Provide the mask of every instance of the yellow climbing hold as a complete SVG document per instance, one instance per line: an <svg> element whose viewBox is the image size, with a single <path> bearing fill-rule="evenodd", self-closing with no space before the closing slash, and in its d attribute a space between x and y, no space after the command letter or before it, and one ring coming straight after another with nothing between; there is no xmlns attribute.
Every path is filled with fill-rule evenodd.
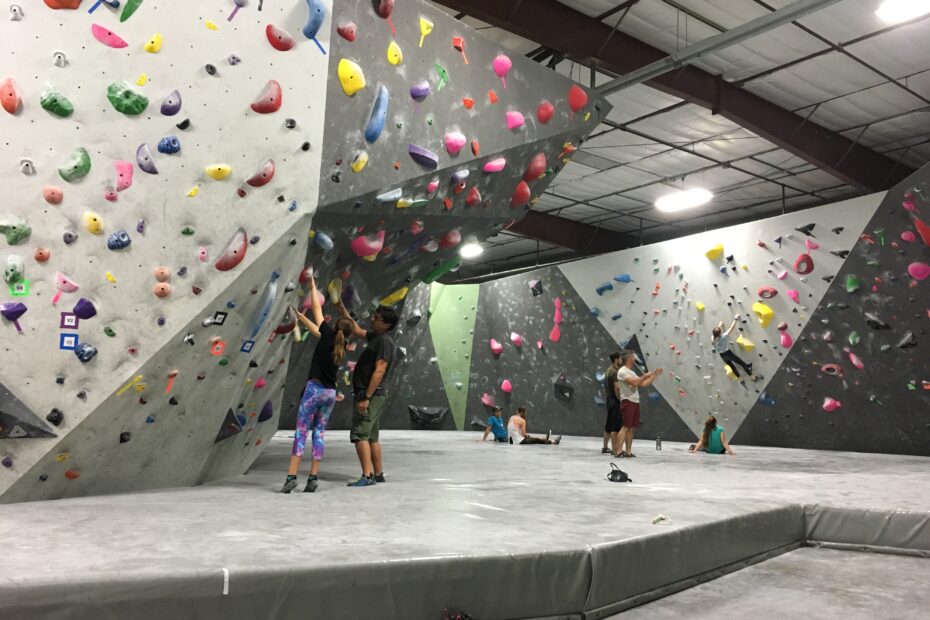
<svg viewBox="0 0 930 620"><path fill-rule="evenodd" d="M422 49L425 37L432 33L434 27L434 23L430 20L426 18L421 16L419 19L419 23L421 38L418 46Z"/></svg>
<svg viewBox="0 0 930 620"><path fill-rule="evenodd" d="M587 122L590 118L591 114L590 112L586 112L584 116L584 121Z"/></svg>
<svg viewBox="0 0 930 620"><path fill-rule="evenodd" d="M764 328L768 326L774 317L774 311L764 303L760 302L755 302L752 306L752 310L756 315L760 325Z"/></svg>
<svg viewBox="0 0 930 620"><path fill-rule="evenodd" d="M206 175L215 180L221 180L227 178L232 172L231 166L224 164L215 164L206 167L205 170Z"/></svg>
<svg viewBox="0 0 930 620"><path fill-rule="evenodd" d="M336 304L340 301L343 289L342 280L338 278L334 278L327 284L327 290L329 297L331 303Z"/></svg>
<svg viewBox="0 0 930 620"><path fill-rule="evenodd" d="M387 58L389 63L393 65L400 65L403 60L403 54L401 49L397 43L392 40L389 45L387 51Z"/></svg>
<svg viewBox="0 0 930 620"><path fill-rule="evenodd" d="M356 63L343 57L338 64L337 73L338 78L346 95L351 97L366 86L364 74L360 66Z"/></svg>
<svg viewBox="0 0 930 620"><path fill-rule="evenodd" d="M207 20L205 23L206 28L213 31L217 31L218 27L214 22Z"/></svg>
<svg viewBox="0 0 930 620"><path fill-rule="evenodd" d="M409 291L409 287L402 287L381 300L379 304L386 306L391 306L404 299Z"/></svg>
<svg viewBox="0 0 930 620"><path fill-rule="evenodd" d="M163 42L162 34L157 33L150 37L144 45L145 51L151 53L157 53L161 50Z"/></svg>
<svg viewBox="0 0 930 620"><path fill-rule="evenodd" d="M724 367L726 374L727 377L732 380L737 380L737 376L734 372L729 364L724 364Z"/></svg>
<svg viewBox="0 0 930 620"><path fill-rule="evenodd" d="M147 84L148 80L147 74L144 73L140 74L140 75L136 81L137 86L144 86Z"/></svg>
<svg viewBox="0 0 930 620"><path fill-rule="evenodd" d="M713 261L719 259L722 255L724 251L724 247L723 244L719 244L706 251L705 255L709 260Z"/></svg>
<svg viewBox="0 0 930 620"><path fill-rule="evenodd" d="M89 211L84 214L82 219L85 229L92 234L98 235L103 233L103 220L101 216L93 212Z"/></svg>
<svg viewBox="0 0 930 620"><path fill-rule="evenodd" d="M378 254L373 254L371 255L362 257L364 261L365 260L369 262L374 262L377 258Z"/></svg>
<svg viewBox="0 0 930 620"><path fill-rule="evenodd" d="M736 344L740 346L744 351L750 352L755 349L755 344L750 340L746 338L741 334L736 340Z"/></svg>
<svg viewBox="0 0 930 620"><path fill-rule="evenodd" d="M105 272L105 276L108 282L112 283L116 283L117 281L114 275L109 271Z"/></svg>
<svg viewBox="0 0 930 620"><path fill-rule="evenodd" d="M744 271L748 271L749 269L748 265L746 264L742 264L741 267Z"/></svg>
<svg viewBox="0 0 930 620"><path fill-rule="evenodd" d="M352 170L357 173L362 171L365 167L369 161L369 157L366 151L360 151L355 157L351 165Z"/></svg>
<svg viewBox="0 0 930 620"><path fill-rule="evenodd" d="M199 185L195 185L187 194L187 196L191 198L195 197L199 194L200 187Z"/></svg>
<svg viewBox="0 0 930 620"><path fill-rule="evenodd" d="M696 302L695 306L698 311L704 311L705 307L705 306L706 305L701 302Z"/></svg>

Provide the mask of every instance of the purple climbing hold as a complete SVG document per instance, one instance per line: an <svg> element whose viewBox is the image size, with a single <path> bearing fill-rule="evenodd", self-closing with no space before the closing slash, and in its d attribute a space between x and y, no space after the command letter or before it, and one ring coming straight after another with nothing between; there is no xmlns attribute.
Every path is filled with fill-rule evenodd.
<svg viewBox="0 0 930 620"><path fill-rule="evenodd" d="M432 151L411 143L408 149L411 158L417 163L428 169L434 169L438 168L438 155Z"/></svg>
<svg viewBox="0 0 930 620"><path fill-rule="evenodd" d="M257 422L260 423L267 421L273 417L273 406L271 400L265 402L258 417Z"/></svg>
<svg viewBox="0 0 930 620"><path fill-rule="evenodd" d="M7 320L13 323L19 333L24 333L18 322L18 320L28 309L26 305L20 302L6 302L1 304L0 305L0 315Z"/></svg>
<svg viewBox="0 0 930 620"><path fill-rule="evenodd" d="M147 144L143 143L138 147L136 155L137 164L142 171L151 174L158 174L158 171L154 163L151 152Z"/></svg>
<svg viewBox="0 0 930 620"><path fill-rule="evenodd" d="M431 87L429 82L424 79L414 84L410 89L410 97L416 101L420 102L426 99L431 93Z"/></svg>
<svg viewBox="0 0 930 620"><path fill-rule="evenodd" d="M86 320L96 316L97 312L93 302L85 298L80 298L75 305L72 312L81 320Z"/></svg>
<svg viewBox="0 0 930 620"><path fill-rule="evenodd" d="M174 116L180 111L182 104L181 96L178 90L173 90L165 99L162 103L160 110L163 115L168 116Z"/></svg>
<svg viewBox="0 0 930 620"><path fill-rule="evenodd" d="M13 459L9 456L5 456L1 461L0 459L0 464L7 468L11 468L13 465Z"/></svg>

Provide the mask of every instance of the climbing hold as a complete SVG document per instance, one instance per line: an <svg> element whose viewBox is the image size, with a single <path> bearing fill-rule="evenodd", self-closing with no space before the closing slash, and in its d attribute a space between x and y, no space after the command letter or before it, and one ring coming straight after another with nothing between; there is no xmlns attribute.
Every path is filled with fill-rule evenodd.
<svg viewBox="0 0 930 620"><path fill-rule="evenodd" d="M410 156L415 162L428 169L434 169L438 168L438 155L431 151L423 147L410 143L408 147L408 152Z"/></svg>
<svg viewBox="0 0 930 620"><path fill-rule="evenodd" d="M728 379L736 381L738 378L732 368L729 364L725 364L724 367L725 373Z"/></svg>
<svg viewBox="0 0 930 620"><path fill-rule="evenodd" d="M825 397L821 407L824 411L832 413L842 406L841 402L830 397Z"/></svg>
<svg viewBox="0 0 930 620"><path fill-rule="evenodd" d="M403 53L397 42L392 40L389 44L386 54L389 63L396 66L402 64L403 60Z"/></svg>
<svg viewBox="0 0 930 620"><path fill-rule="evenodd" d="M586 106L588 102L588 95L586 91L576 84L572 84L569 90L569 105L573 113L578 112Z"/></svg>
<svg viewBox="0 0 930 620"><path fill-rule="evenodd" d="M227 164L213 164L205 167L204 171L207 176L214 180L221 180L226 178L232 174L232 168Z"/></svg>
<svg viewBox="0 0 930 620"><path fill-rule="evenodd" d="M790 289L786 291L787 296L791 299L797 304L799 304L799 294L798 290Z"/></svg>
<svg viewBox="0 0 930 620"><path fill-rule="evenodd" d="M357 35L357 25L353 22L347 22L337 26L337 32L341 37L350 42L355 42Z"/></svg>
<svg viewBox="0 0 930 620"><path fill-rule="evenodd" d="M376 142L383 130L388 109L389 95L388 89L382 84L378 86L378 91L373 104L365 130L365 139L370 143Z"/></svg>
<svg viewBox="0 0 930 620"><path fill-rule="evenodd" d="M503 350L503 346L495 339L491 338L489 342L489 345L493 355L498 356L502 354Z"/></svg>
<svg viewBox="0 0 930 620"><path fill-rule="evenodd" d="M757 294L760 298L765 299L770 299L777 296L778 292L775 288L768 286L763 286L758 289Z"/></svg>
<svg viewBox="0 0 930 620"><path fill-rule="evenodd" d="M919 218L914 217L914 224L918 234L923 242L926 246L930 247L930 225L926 224Z"/></svg>
<svg viewBox="0 0 930 620"><path fill-rule="evenodd" d="M459 130L453 130L446 133L444 137L444 142L446 149L450 155L455 155L463 148L467 142L467 138Z"/></svg>
<svg viewBox="0 0 930 620"><path fill-rule="evenodd" d="M533 181L542 178L545 174L547 163L545 152L538 152L531 160L527 168L523 178L526 181Z"/></svg>
<svg viewBox="0 0 930 620"><path fill-rule="evenodd" d="M780 343L783 348L790 348L793 343L793 339L791 335L786 331L780 331Z"/></svg>
<svg viewBox="0 0 930 620"><path fill-rule="evenodd" d="M515 332L511 332L510 339L513 345L519 348L523 347L523 337L519 334Z"/></svg>
<svg viewBox="0 0 930 620"><path fill-rule="evenodd" d="M492 62L492 66L496 75L501 78L504 90L507 88L506 77L512 67L512 61L506 54L499 54Z"/></svg>
<svg viewBox="0 0 930 620"><path fill-rule="evenodd" d="M537 108L537 118L540 123L545 125L553 118L554 112L554 105L547 100L543 100Z"/></svg>
<svg viewBox="0 0 930 620"><path fill-rule="evenodd" d="M351 163L350 166L353 171L357 173L361 172L367 165L369 160L369 154L365 151L361 151L356 154Z"/></svg>
<svg viewBox="0 0 930 620"><path fill-rule="evenodd" d="M848 342L850 346L857 346L861 341L861 337L857 330L853 330L848 337Z"/></svg>
<svg viewBox="0 0 930 620"><path fill-rule="evenodd" d="M912 242L916 241L916 235L912 231L909 230L902 232L900 236L902 240L908 243L912 243Z"/></svg>
<svg viewBox="0 0 930 620"><path fill-rule="evenodd" d="M861 286L861 281L856 275L852 274L848 274L846 280L845 285L847 293L852 293L858 291Z"/></svg>
<svg viewBox="0 0 930 620"><path fill-rule="evenodd" d="M120 23L127 21L138 9L142 5L143 0L126 0L126 4L124 5L123 10L120 16Z"/></svg>
<svg viewBox="0 0 930 620"><path fill-rule="evenodd" d="M14 284L24 279L25 264L21 256L15 255L9 255L6 260L3 272L3 279L8 284Z"/></svg>
<svg viewBox="0 0 930 620"><path fill-rule="evenodd" d="M111 250L119 250L128 247L131 243L131 239L125 230L119 230L110 235L107 240L107 247Z"/></svg>
<svg viewBox="0 0 930 620"><path fill-rule="evenodd" d="M163 42L162 34L156 33L151 37L147 40L143 47L146 52L151 53L157 53L161 50Z"/></svg>
<svg viewBox="0 0 930 620"><path fill-rule="evenodd" d="M697 302L696 301L695 306L698 311L703 311L705 308L705 304L704 304L701 302Z"/></svg>
<svg viewBox="0 0 930 620"><path fill-rule="evenodd" d="M471 98L466 97L462 99L463 104L465 108L470 110L474 107L475 103L475 100Z"/></svg>
<svg viewBox="0 0 930 620"><path fill-rule="evenodd" d="M549 334L549 340L552 342L559 342L561 338L561 334L559 325L555 324Z"/></svg>
<svg viewBox="0 0 930 620"><path fill-rule="evenodd" d="M82 363L87 363L94 359L98 352L96 348L88 343L80 343L74 350L75 354Z"/></svg>
<svg viewBox="0 0 930 620"><path fill-rule="evenodd" d="M482 199L480 192L477 187L472 187L466 197L466 204L471 207L472 207L480 203Z"/></svg>
<svg viewBox="0 0 930 620"><path fill-rule="evenodd" d="M430 34L431 34L434 28L434 23L426 17L420 16L419 21L419 25L421 36L419 43L419 47L422 49L425 38Z"/></svg>
<svg viewBox="0 0 930 620"><path fill-rule="evenodd" d="M167 136L160 140L157 146L158 152L165 154L177 154L181 149L180 140L175 136Z"/></svg>
<svg viewBox="0 0 930 620"><path fill-rule="evenodd" d="M531 197L531 191L526 181L521 180L518 184L513 193L511 200L511 207L515 207L527 205Z"/></svg>
<svg viewBox="0 0 930 620"><path fill-rule="evenodd" d="M115 161L114 165L117 177L116 182L116 191L122 191L129 188L132 184L133 180L133 168L131 163L126 161Z"/></svg>
<svg viewBox="0 0 930 620"><path fill-rule="evenodd" d="M502 171L506 166L506 158L500 157L489 161L485 163L483 167L483 171L487 173L494 173Z"/></svg>
<svg viewBox="0 0 930 620"><path fill-rule="evenodd" d="M317 35L325 19L326 13L326 9L322 0L306 0L308 8L308 16L307 21L302 30L303 35L308 39L313 40L325 55L325 52L317 39Z"/></svg>
<svg viewBox="0 0 930 620"><path fill-rule="evenodd" d="M718 244L705 252L705 255L709 260L714 261L718 259L723 255L724 249L723 244Z"/></svg>
<svg viewBox="0 0 930 620"><path fill-rule="evenodd" d="M802 253L796 260L793 267L796 273L803 275L806 275L810 273L814 270L814 263L812 257L806 253Z"/></svg>
<svg viewBox="0 0 930 620"><path fill-rule="evenodd" d="M525 124L525 120L524 116L521 112L517 111L508 111L506 114L506 123L509 130L513 130L521 127Z"/></svg>
<svg viewBox="0 0 930 620"><path fill-rule="evenodd" d="M43 188L43 198L50 204L60 204L63 200L63 190L54 186L47 186Z"/></svg>
<svg viewBox="0 0 930 620"><path fill-rule="evenodd" d="M251 105L251 109L256 112L262 114L272 113L279 110L283 101L283 92L280 84L275 80L269 80L263 90Z"/></svg>
<svg viewBox="0 0 930 620"><path fill-rule="evenodd" d="M248 242L248 236L244 228L239 227L235 232L227 244L223 252L215 262L214 267L219 271L229 271L241 263L244 259L246 254Z"/></svg>
<svg viewBox="0 0 930 620"><path fill-rule="evenodd" d="M431 93L431 87L428 81L424 79L416 83L410 87L410 97L416 101L420 102L426 99Z"/></svg>
<svg viewBox="0 0 930 620"><path fill-rule="evenodd" d="M736 340L736 344L749 353L755 349L755 344L750 340L741 334Z"/></svg>
<svg viewBox="0 0 930 620"><path fill-rule="evenodd" d="M103 230L103 221L101 216L91 211L88 211L84 213L82 220L84 226L87 231L94 235L102 234Z"/></svg>
<svg viewBox="0 0 930 620"><path fill-rule="evenodd" d="M632 277L628 274L621 274L614 276L613 280L620 283L630 283L634 281Z"/></svg>
<svg viewBox="0 0 930 620"><path fill-rule="evenodd" d="M141 170L149 174L158 174L158 171L154 163L151 152L147 144L142 143L137 149L136 156L137 164Z"/></svg>
<svg viewBox="0 0 930 620"><path fill-rule="evenodd" d="M51 255L51 253L49 249L42 247L37 247L34 253L34 259L40 263L44 263L48 261Z"/></svg>
<svg viewBox="0 0 930 620"><path fill-rule="evenodd" d="M608 291L612 291L614 287L611 282L605 282L596 288L596 292L599 296L603 296L604 293Z"/></svg>
<svg viewBox="0 0 930 620"><path fill-rule="evenodd" d="M72 152L69 160L64 166L59 168L58 171L61 177L68 182L73 182L87 175L91 168L91 162L89 154L83 147L80 147Z"/></svg>
<svg viewBox="0 0 930 620"><path fill-rule="evenodd" d="M97 24L92 24L92 35L101 43L112 48L119 49L127 47L128 43L118 35L107 29Z"/></svg>
<svg viewBox="0 0 930 620"><path fill-rule="evenodd" d="M148 98L132 89L132 88L126 81L110 83L107 92L107 97L113 107L118 111L129 116L133 116L138 115L145 111L149 103Z"/></svg>
<svg viewBox="0 0 930 620"><path fill-rule="evenodd" d="M156 297L163 298L168 297L171 292L171 287L169 283L165 282L160 282L153 286L153 293Z"/></svg>
<svg viewBox="0 0 930 620"><path fill-rule="evenodd" d="M180 111L182 104L182 100L178 90L173 90L162 102L160 110L163 115L168 116L174 116Z"/></svg>
<svg viewBox="0 0 930 620"><path fill-rule="evenodd" d="M452 229L442 236L439 241L439 247L442 249L448 249L456 246L460 244L462 239L460 231L457 229Z"/></svg>
<svg viewBox="0 0 930 620"><path fill-rule="evenodd" d="M51 113L62 118L67 118L73 113L74 109L73 105L68 98L52 86L48 85L43 92L40 99L40 103L42 108Z"/></svg>
<svg viewBox="0 0 930 620"><path fill-rule="evenodd" d="M383 248L385 237L385 231L381 230L376 233L371 235L361 235L357 237L351 242L350 246L353 252L358 256L362 258L375 257Z"/></svg>
<svg viewBox="0 0 930 620"><path fill-rule="evenodd" d="M471 149L474 156L479 156L480 150L480 145L478 141L476 140L472 140L471 143Z"/></svg>
<svg viewBox="0 0 930 620"><path fill-rule="evenodd" d="M847 347L842 348L846 352L851 364L855 367L860 370L864 370L864 364L858 356L854 353Z"/></svg>
<svg viewBox="0 0 930 620"><path fill-rule="evenodd" d="M76 241L78 237L77 233L71 230L67 230L62 234L63 242L67 245L69 245Z"/></svg>
<svg viewBox="0 0 930 620"><path fill-rule="evenodd" d="M267 159L262 165L257 172L252 175L246 182L250 187L260 187L265 185L271 181L274 178L276 170L275 164L272 159Z"/></svg>
<svg viewBox="0 0 930 620"><path fill-rule="evenodd" d="M86 298L80 298L76 303L72 311L73 314L82 320L87 320L92 318L97 315L97 311L92 301Z"/></svg>
<svg viewBox="0 0 930 620"><path fill-rule="evenodd" d="M350 60L344 58L340 60L337 69L337 76L346 95L351 97L366 86L364 74L360 66L356 63Z"/></svg>
<svg viewBox="0 0 930 620"><path fill-rule="evenodd" d="M501 390L506 393L512 393L513 389L513 385L509 379L505 379L501 384Z"/></svg>
<svg viewBox="0 0 930 620"><path fill-rule="evenodd" d="M12 78L5 78L0 84L0 103L4 109L10 114L14 115L18 113L21 108L22 103L16 83Z"/></svg>
<svg viewBox="0 0 930 620"><path fill-rule="evenodd" d="M273 48L279 51L288 51L295 47L296 43L289 33L285 30L277 27L269 23L266 27L266 35L267 39Z"/></svg>
<svg viewBox="0 0 930 620"><path fill-rule="evenodd" d="M755 314L762 328L768 327L774 317L774 311L764 303L757 302L752 305L752 310Z"/></svg>
<svg viewBox="0 0 930 620"><path fill-rule="evenodd" d="M907 267L908 274L917 281L921 281L930 276L930 265L922 262L913 262Z"/></svg>
<svg viewBox="0 0 930 620"><path fill-rule="evenodd" d="M22 20L24 16L23 10L21 6L17 4L11 4L9 8L10 15L9 19L12 21L17 22Z"/></svg>

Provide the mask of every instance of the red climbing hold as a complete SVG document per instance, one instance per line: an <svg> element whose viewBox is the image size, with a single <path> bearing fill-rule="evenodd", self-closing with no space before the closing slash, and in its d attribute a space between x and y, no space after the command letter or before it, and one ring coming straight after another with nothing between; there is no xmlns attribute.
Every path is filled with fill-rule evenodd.
<svg viewBox="0 0 930 620"><path fill-rule="evenodd" d="M920 237L926 246L930 246L930 225L926 224L919 218L915 218L915 226Z"/></svg>
<svg viewBox="0 0 930 620"><path fill-rule="evenodd" d="M460 245L462 237L460 231L457 229L452 229L442 236L439 242L439 247L442 249L447 249Z"/></svg>
<svg viewBox="0 0 930 620"><path fill-rule="evenodd" d="M537 109L537 118L541 124L546 124L553 118L554 112L554 107L552 103L547 100L543 100L539 105Z"/></svg>
<svg viewBox="0 0 930 620"><path fill-rule="evenodd" d="M72 10L80 8L81 0L44 0L45 4L52 9L70 9Z"/></svg>
<svg viewBox="0 0 930 620"><path fill-rule="evenodd" d="M472 140L471 143L471 149L473 153L473 155L478 156L480 152L480 145L478 141L476 140Z"/></svg>
<svg viewBox="0 0 930 620"><path fill-rule="evenodd" d="M469 206L475 206L481 202L481 195L477 187L472 187L469 192L466 198L466 204Z"/></svg>
<svg viewBox="0 0 930 620"><path fill-rule="evenodd" d="M524 181L520 181L513 194L511 201L511 206L516 207L526 205L529 201L531 196L531 192L528 184Z"/></svg>
<svg viewBox="0 0 930 620"><path fill-rule="evenodd" d="M573 113L582 109L588 104L588 95L586 91L576 84L573 84L569 90L569 104Z"/></svg>
<svg viewBox="0 0 930 620"><path fill-rule="evenodd" d="M488 91L488 97L489 101L492 105L497 103L499 99L495 92L493 90L489 90L491 91Z"/></svg>
<svg viewBox="0 0 930 620"><path fill-rule="evenodd" d="M0 102L5 110L10 114L17 114L21 105L21 99L16 84L12 78L5 78L0 84Z"/></svg>
<svg viewBox="0 0 930 620"><path fill-rule="evenodd" d="M463 104L465 108L470 110L474 107L475 103L475 100L471 98L465 97L462 100Z"/></svg>
<svg viewBox="0 0 930 620"><path fill-rule="evenodd" d="M77 470L70 469L65 472L65 477L70 480L74 480L80 477L80 472ZM47 4L50 0L46 0Z"/></svg>
<svg viewBox="0 0 930 620"><path fill-rule="evenodd" d="M248 236L244 228L239 228L234 234L228 243L224 251L214 264L215 268L220 271L229 271L241 263L245 257L248 245Z"/></svg>
<svg viewBox="0 0 930 620"><path fill-rule="evenodd" d="M384 19L388 19L391 15L395 4L395 0L379 0L377 4L376 12L378 16Z"/></svg>
<svg viewBox="0 0 930 620"><path fill-rule="evenodd" d="M275 80L270 80L258 97L251 105L251 109L256 112L262 114L266 114L275 112L279 110L282 104L283 98L283 92L280 84Z"/></svg>
<svg viewBox="0 0 930 620"><path fill-rule="evenodd" d="M287 31L270 24L268 24L266 28L266 37L273 48L279 51L288 51L295 47L295 41Z"/></svg>
<svg viewBox="0 0 930 620"><path fill-rule="evenodd" d="M794 268L795 272L802 275L806 275L810 273L814 270L814 263L812 257L806 253L802 253L797 259L794 264Z"/></svg>
<svg viewBox="0 0 930 620"><path fill-rule="evenodd" d="M531 160L523 177L525 181L532 181L537 180L545 174L547 163L545 152L539 152Z"/></svg>
<svg viewBox="0 0 930 620"><path fill-rule="evenodd" d="M355 42L357 35L357 25L353 22L337 25L337 32L341 37L350 42Z"/></svg>
<svg viewBox="0 0 930 620"><path fill-rule="evenodd" d="M260 169L247 180L247 185L254 187L260 187L265 185L273 179L275 175L276 168L273 160L269 159L262 164Z"/></svg>

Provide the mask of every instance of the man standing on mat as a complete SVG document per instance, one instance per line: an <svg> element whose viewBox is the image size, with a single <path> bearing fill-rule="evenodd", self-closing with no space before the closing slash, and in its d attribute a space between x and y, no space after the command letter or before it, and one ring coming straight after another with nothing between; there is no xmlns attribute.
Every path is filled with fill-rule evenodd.
<svg viewBox="0 0 930 620"><path fill-rule="evenodd" d="M483 442L487 440L488 435L493 433L495 442L507 442L508 438L507 430L505 428L502 421L502 413L500 407L494 407L494 412L489 418L481 440Z"/></svg>
<svg viewBox="0 0 930 620"><path fill-rule="evenodd" d="M354 404L350 435L350 439L355 445L357 454L362 470L362 476L356 481L347 485L357 487L370 486L385 481L383 473L382 453L379 441L379 429L380 417L387 398L387 380L389 371L394 359L396 346L390 334L398 321L398 314L391 308L380 305L371 317L371 330L366 331L355 322L354 335L367 338L367 345L357 362L352 377ZM339 302L338 308L343 317L352 319L345 307Z"/></svg>
<svg viewBox="0 0 930 620"><path fill-rule="evenodd" d="M526 411L525 407L521 406L516 409L517 413L509 418L507 429L510 443L516 445L545 444L559 445L562 436L558 436L554 439L551 438L551 430L545 439L532 437L527 434L526 429Z"/></svg>
<svg viewBox="0 0 930 620"><path fill-rule="evenodd" d="M619 386L620 398L620 410L622 421L622 425L619 435L619 442L622 448L625 443L625 451L617 455L629 458L636 457L632 452L632 445L635 429L640 423L640 402L638 389L652 384L663 371L662 367L639 376L632 370L635 362L635 354L629 350L624 350L621 355L622 364L617 373L617 382Z"/></svg>
<svg viewBox="0 0 930 620"><path fill-rule="evenodd" d="M615 455L619 454L618 436L621 426L620 404L617 377L617 373L621 366L621 353L617 352L610 355L611 364L606 371L604 385L607 417L603 437L602 454L611 454ZM611 445L608 449L608 439Z"/></svg>

